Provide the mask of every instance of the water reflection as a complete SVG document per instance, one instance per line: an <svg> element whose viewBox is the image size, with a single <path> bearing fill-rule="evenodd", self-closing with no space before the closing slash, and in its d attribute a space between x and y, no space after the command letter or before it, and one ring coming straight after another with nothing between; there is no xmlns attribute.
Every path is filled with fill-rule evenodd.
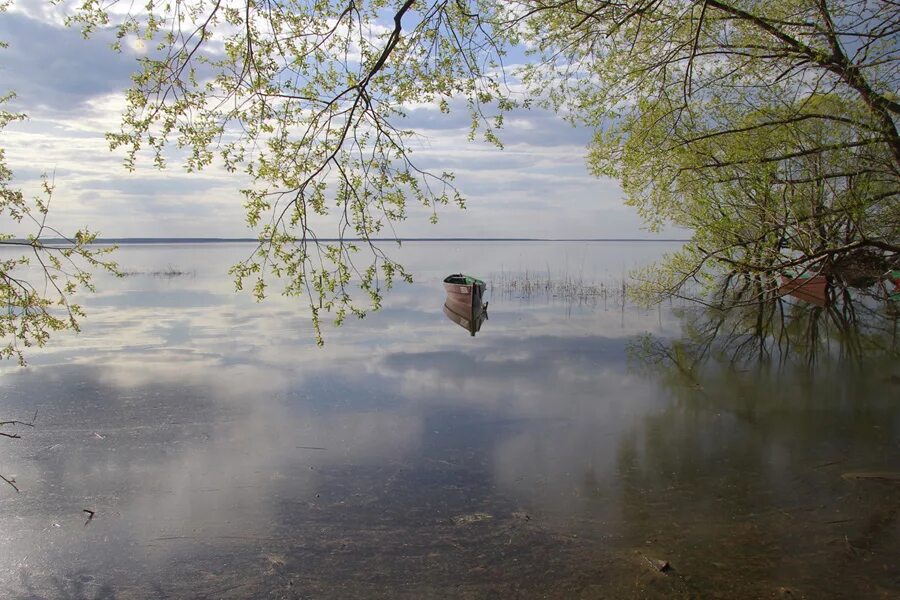
<svg viewBox="0 0 900 600"><path fill-rule="evenodd" d="M745 286L722 294L723 301L716 306L703 309L688 307L677 311L682 323L682 334L677 339L661 341L646 335L634 350L643 362L667 364L687 379L695 378L698 371L714 363L714 371L751 370L774 366L778 374L799 366L807 368L840 368L845 363L892 361L900 355L898 315L874 290L869 293L849 289L835 290L826 304L801 297L772 295L757 287Z"/></svg>
<svg viewBox="0 0 900 600"><path fill-rule="evenodd" d="M484 321L488 319L488 315L486 305L479 304L477 307L471 304L459 303L448 297L443 306L443 312L447 318L469 332L473 338L477 332L479 332Z"/></svg>
<svg viewBox="0 0 900 600"><path fill-rule="evenodd" d="M646 312L624 307L579 309L501 299L488 336L473 347L464 335L450 336L439 306L445 249L434 250L435 275L387 297L385 310L326 334L326 348L317 349L304 320L287 300L258 305L236 295L205 270L179 284L148 279L114 282L92 307L83 337L48 349L27 371L7 372L0 382L0 414L29 417L39 407L38 428L0 454L1 471L16 476L24 493L0 495L0 595L13 598L280 597L558 597L770 597L783 588L808 597L875 597L900 590L899 486L889 481L841 478L844 473L900 471L900 410L897 403L896 327L874 301L818 307L789 300L723 312L677 308ZM667 560L676 568L670 576L650 569L648 561ZM144 288L170 297L159 301L133 302ZM203 263L229 265L229 258L211 255ZM84 508L97 511L85 528Z"/></svg>
<svg viewBox="0 0 900 600"><path fill-rule="evenodd" d="M661 412L646 417L642 435L634 431L624 437L620 455L622 489L636 514L623 521L632 526L652 523L654 511L676 527L662 530L653 540L681 552L695 544L716 547L715 563L692 558L690 567L742 595L749 594L741 582L724 580L720 571L738 564L744 578L781 581L787 591L821 597L880 597L900 591L900 570L884 565L900 558L900 486L876 481L847 481L847 473L884 470L900 475L900 425L897 321L878 300L860 294L840 293L825 307L801 301L762 297L752 304L738 293L732 306L681 311L683 335L666 340L644 335L629 348L633 368L664 387L673 399Z"/></svg>
<svg viewBox="0 0 900 600"><path fill-rule="evenodd" d="M823 275L816 275L807 277L794 277L782 276L782 283L778 291L778 295L788 295L814 305L824 308L829 302L829 288L827 278Z"/></svg>

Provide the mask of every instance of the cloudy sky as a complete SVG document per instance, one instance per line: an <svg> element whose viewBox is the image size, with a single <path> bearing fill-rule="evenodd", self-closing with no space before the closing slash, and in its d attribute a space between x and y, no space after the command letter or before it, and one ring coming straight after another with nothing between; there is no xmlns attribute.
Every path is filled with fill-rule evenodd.
<svg viewBox="0 0 900 600"><path fill-rule="evenodd" d="M16 0L8 12L0 14L0 38L10 45L0 52L1 91L14 90L17 96L11 107L28 113L28 121L11 124L0 136L18 185L27 190L36 191L42 173L52 174L55 186L51 221L63 231L88 225L105 237L181 236L246 237L255 235L245 224L240 190L245 178L215 168L199 173L186 174L174 161L162 172L144 160L133 173L122 167L123 153L110 151L103 134L116 130L123 99L137 56L129 47L120 55L108 49L112 36L101 33L88 40L62 25L61 9L44 0ZM607 238L660 237L643 230L638 215L622 203L622 193L615 181L592 177L586 170L584 155L590 132L564 123L554 115L537 109L508 117L503 135L505 150L467 141L468 122L463 114L447 117L430 108L423 108L411 111L407 125L424 135L425 147L416 154L432 168L455 171L457 185L468 200L468 209L442 208L438 225L431 225L424 210L413 207L408 220L397 228L398 235L412 237L484 237Z"/></svg>

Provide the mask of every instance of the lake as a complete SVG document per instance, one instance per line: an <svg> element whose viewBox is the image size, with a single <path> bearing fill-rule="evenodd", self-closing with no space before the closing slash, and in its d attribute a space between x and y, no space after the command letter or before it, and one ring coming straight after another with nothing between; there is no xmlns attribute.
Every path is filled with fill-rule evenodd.
<svg viewBox="0 0 900 600"><path fill-rule="evenodd" d="M900 597L900 367L897 316L876 303L825 309L787 300L770 313L750 308L724 316L682 301L641 310L622 299L621 284L629 271L677 248L675 243L499 242L413 242L391 252L416 278L387 292L382 310L325 330L325 346L317 348L303 301L273 295L261 304L234 290L226 269L253 250L247 244L127 245L116 253L126 278L99 277L97 293L82 298L88 314L81 334L55 336L46 348L28 353L29 367L1 366L0 419L36 420L17 440L0 438L0 473L14 478L21 491L0 487L0 596L7 598L891 598ZM475 337L444 316L442 277L459 270L488 280L489 317ZM512 283L549 277L595 286L582 298L512 287Z"/></svg>

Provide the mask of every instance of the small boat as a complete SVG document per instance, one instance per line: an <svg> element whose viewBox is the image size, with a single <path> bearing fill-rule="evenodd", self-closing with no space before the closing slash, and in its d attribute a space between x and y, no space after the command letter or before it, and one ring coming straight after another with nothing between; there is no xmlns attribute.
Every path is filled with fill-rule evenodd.
<svg viewBox="0 0 900 600"><path fill-rule="evenodd" d="M486 286L485 282L474 277L462 274L453 274L446 277L443 281L446 294L446 299L443 309L445 316L465 329L473 336L479 331L482 324L487 318L487 303L483 299Z"/></svg>
<svg viewBox="0 0 900 600"><path fill-rule="evenodd" d="M485 282L474 277L462 274L453 274L448 276L442 281L448 298L468 303L473 306L481 304L486 286Z"/></svg>
<svg viewBox="0 0 900 600"><path fill-rule="evenodd" d="M781 285L778 292L782 295L787 294L807 302L824 308L828 303L828 297L827 293L828 285L828 278L824 275L805 273L798 275L790 274L781 275Z"/></svg>
<svg viewBox="0 0 900 600"><path fill-rule="evenodd" d="M824 275L809 273L804 273L799 275L787 274L783 274L781 277L782 284L780 290L785 293L789 293L797 291L812 295L825 297L828 284L828 278Z"/></svg>
<svg viewBox="0 0 900 600"><path fill-rule="evenodd" d="M810 304L824 308L828 305L828 299L825 293L820 294L818 293L809 293L802 289L798 289L786 293L790 296L804 301Z"/></svg>

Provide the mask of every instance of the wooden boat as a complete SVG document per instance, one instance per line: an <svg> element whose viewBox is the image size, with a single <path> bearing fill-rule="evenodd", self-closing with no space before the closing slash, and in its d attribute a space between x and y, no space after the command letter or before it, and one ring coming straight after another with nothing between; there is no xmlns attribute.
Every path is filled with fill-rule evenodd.
<svg viewBox="0 0 900 600"><path fill-rule="evenodd" d="M828 278L824 275L807 273L797 276L790 274L782 274L781 279L782 283L781 290L788 292L800 290L808 294L820 295L824 296L828 285Z"/></svg>
<svg viewBox="0 0 900 600"><path fill-rule="evenodd" d="M828 299L826 294L810 293L807 292L803 289L798 289L793 291L788 292L788 295L819 307L826 307L828 304Z"/></svg>
<svg viewBox="0 0 900 600"><path fill-rule="evenodd" d="M473 336L479 331L483 321L487 319L487 303L482 302L486 285L483 281L471 276L460 274L454 274L447 277L443 280L446 296L446 300L443 309L445 316L465 329Z"/></svg>
<svg viewBox="0 0 900 600"><path fill-rule="evenodd" d="M443 284L448 297L458 301L462 301L474 306L481 304L486 286L485 282L474 277L462 274L453 274L448 276L443 280Z"/></svg>
<svg viewBox="0 0 900 600"><path fill-rule="evenodd" d="M797 276L790 274L783 274L781 277L782 284L779 289L779 293L782 295L788 294L792 296L818 306L823 307L827 305L828 301L827 291L828 287L828 280L827 276L808 273Z"/></svg>

